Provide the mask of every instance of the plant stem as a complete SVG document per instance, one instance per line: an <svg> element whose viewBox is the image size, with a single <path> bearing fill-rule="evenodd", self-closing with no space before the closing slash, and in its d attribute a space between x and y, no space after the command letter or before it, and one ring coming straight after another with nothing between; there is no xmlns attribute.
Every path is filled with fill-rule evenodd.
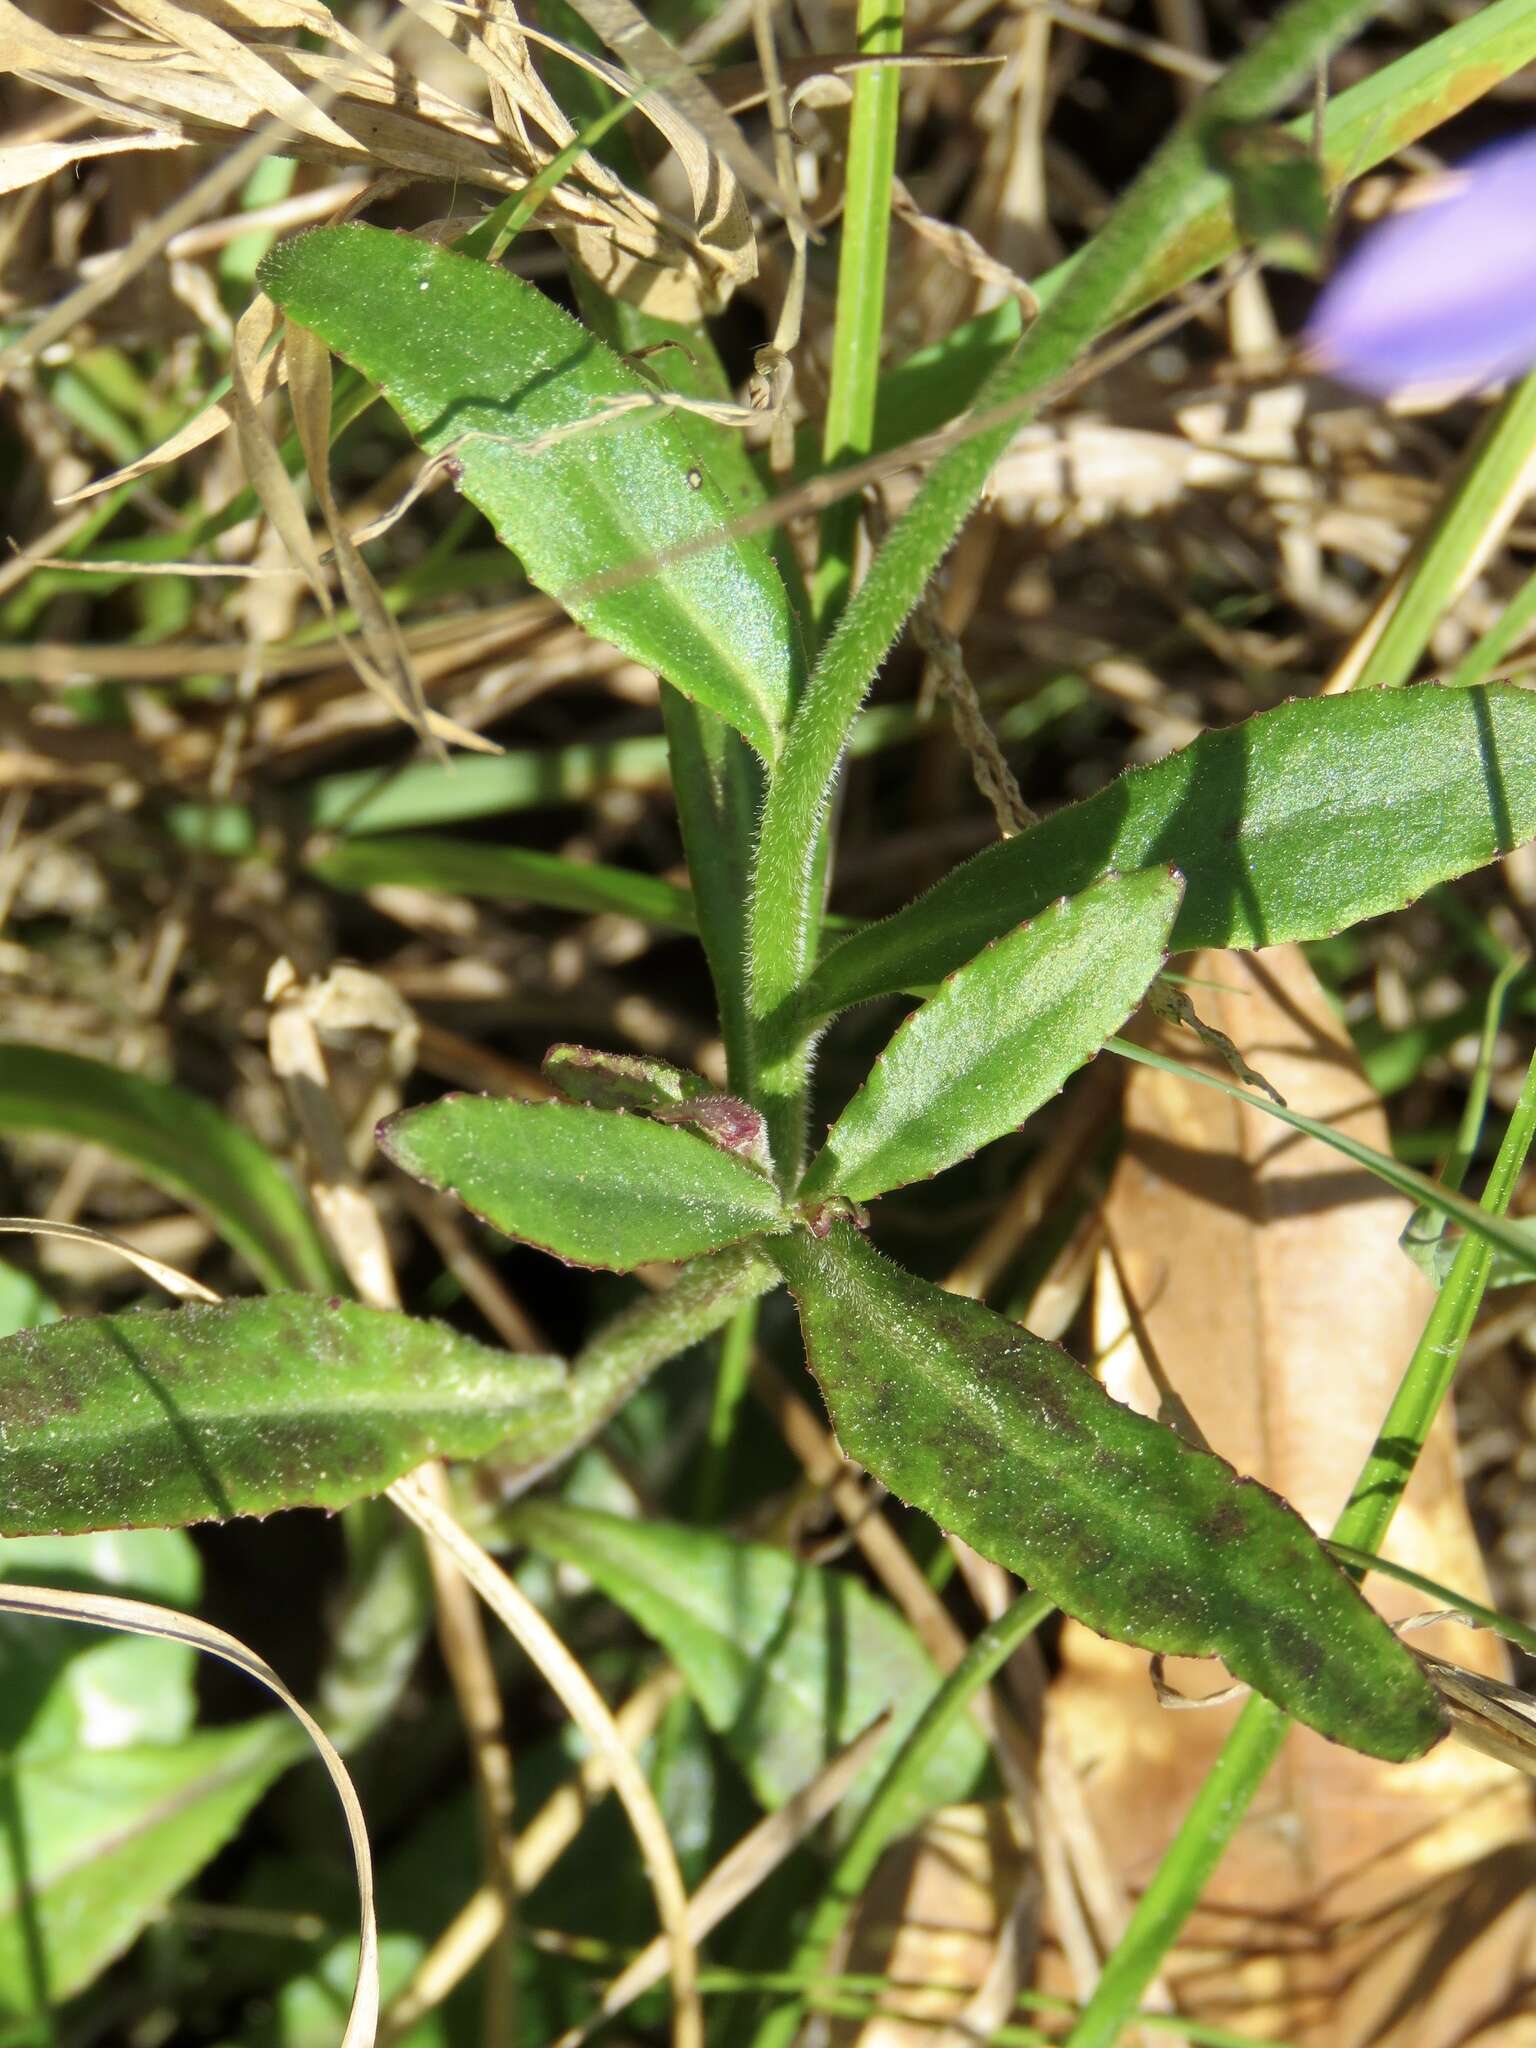
<svg viewBox="0 0 1536 2048"><path fill-rule="evenodd" d="M892 181L898 128L900 68L881 66L861 70L855 80L824 455L828 465L864 454L872 446L883 329ZM777 1170L786 1193L795 1186L804 1161L806 1100L811 1066L811 1036L781 1010L784 990L797 990L808 977L818 951L830 853L828 820L818 811L805 852L803 914L787 921L778 935L791 943L791 955L775 961L766 984L748 940L752 1027L760 1058L754 1099L765 1115ZM812 611L822 631L840 609L849 588L859 517L857 497L833 505L823 526L821 560L812 591ZM857 31L861 53L897 53L901 48L903 0L859 0Z"/></svg>
<svg viewBox="0 0 1536 2048"><path fill-rule="evenodd" d="M832 469L842 460L866 455L872 446L883 331L901 73L896 66L860 70L854 84L847 159L846 187L828 401L823 434L823 466ZM851 579L860 510L857 498L847 498L830 507L822 522L820 558L813 588L814 613L823 632L829 629L846 601ZM903 0L859 0L855 46L864 55L900 53L903 30Z"/></svg>
<svg viewBox="0 0 1536 2048"><path fill-rule="evenodd" d="M1515 385L1483 423L1456 480L1406 564L1393 581L1368 630L1380 629L1350 678L1353 656L1343 665L1348 688L1396 688L1412 680L1435 627L1500 542L1530 490L1536 455L1536 374Z"/></svg>
<svg viewBox="0 0 1536 2048"><path fill-rule="evenodd" d="M1420 1449L1454 1379L1455 1370L1482 1299L1494 1251L1488 1239L1467 1232L1430 1311L1417 1346L1350 1497L1333 1530L1334 1540L1366 1552L1380 1548ZM1536 1063L1533 1059L1483 1193L1482 1206L1491 1213L1505 1214L1536 1131Z"/></svg>
<svg viewBox="0 0 1536 2048"><path fill-rule="evenodd" d="M764 806L749 928L754 1013L760 1022L765 1080L781 1124L804 1083L809 1043L800 994L815 944L820 905L818 843L851 726L875 672L973 506L993 465L1027 415L1019 413L963 441L941 456L878 554L825 647L792 723ZM1255 47L1239 60L1179 124L1078 259L1060 291L1007 361L989 378L977 400L978 411L1018 403L1073 365L1089 344L1112 324L1180 231L1207 173L1205 140L1215 125L1257 119L1272 111L1334 44L1377 10L1368 0L1294 0Z"/></svg>
<svg viewBox="0 0 1536 2048"><path fill-rule="evenodd" d="M642 1383L662 1364L714 1332L779 1281L778 1270L755 1243L749 1241L687 1263L664 1295L645 1295L602 1325L574 1357L561 1402L546 1419L519 1433L499 1459L503 1474L515 1473L526 1483L596 1435Z"/></svg>

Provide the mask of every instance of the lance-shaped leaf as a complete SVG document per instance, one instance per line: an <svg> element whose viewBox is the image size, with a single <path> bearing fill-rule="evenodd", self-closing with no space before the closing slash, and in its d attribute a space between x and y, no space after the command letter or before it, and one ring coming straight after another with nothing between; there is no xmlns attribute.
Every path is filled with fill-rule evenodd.
<svg viewBox="0 0 1536 2048"><path fill-rule="evenodd" d="M502 1098L450 1095L433 1104L400 1113L381 1124L378 1139L387 1156L417 1179L454 1196L493 1227L575 1264L626 1271L649 1261L681 1261L788 1224L774 1183L692 1131L640 1117L560 1102L528 1103Z"/></svg>
<svg viewBox="0 0 1536 2048"><path fill-rule="evenodd" d="M1124 1023L1165 961L1167 940L1184 889L1181 878L1158 868L1102 882L998 939L949 977L938 993L904 1020L834 1127L806 1176L800 1194L811 1197L835 1193L863 1200L939 1171L1020 1124Z"/></svg>
<svg viewBox="0 0 1536 2048"><path fill-rule="evenodd" d="M1162 1652L1223 1657L1231 1670L1298 1719L1349 1746L1393 1760L1422 1754L1444 1732L1439 1706L1412 1657L1283 1500L1158 1422L1120 1405L1069 1355L974 1301L947 1294L884 1260L845 1222L820 1243L803 1231L776 1241L772 1251L798 1301L809 1355L845 1450L892 1490L1105 1635Z"/></svg>
<svg viewBox="0 0 1536 2048"><path fill-rule="evenodd" d="M578 621L714 711L772 761L803 673L798 626L782 581L762 542L728 537L733 502L677 419L651 404L657 389L551 300L507 271L416 239L354 224L313 230L279 245L260 265L259 282L281 308L377 385L428 454L454 456L463 494L483 511L536 585L554 595ZM602 578L692 542L701 550L599 588ZM615 402L637 409L613 417Z"/></svg>
<svg viewBox="0 0 1536 2048"><path fill-rule="evenodd" d="M671 1654L709 1724L722 1736L766 1808L780 1806L881 1712L891 1714L887 1735L855 1787L854 1808L860 1807L939 1685L939 1674L906 1622L849 1574L815 1566L778 1547L734 1539L696 1526L632 1520L553 1502L519 1504L503 1525L514 1538L578 1568ZM976 1727L964 1719L917 1776L904 1803L902 1825L914 1826L930 1809L970 1797L985 1766L985 1745Z"/></svg>
<svg viewBox="0 0 1536 2048"><path fill-rule="evenodd" d="M559 1359L508 1355L462 1336L444 1325L344 1302L305 1296L277 1296L171 1310L69 1319L0 1341L0 1535L176 1525L300 1506L334 1509L376 1492L432 1456L479 1457L513 1437L521 1424L541 1422L561 1407L564 1369Z"/></svg>
<svg viewBox="0 0 1536 2048"><path fill-rule="evenodd" d="M1456 690L1430 685L1288 703L1231 728L1205 734L1164 761L1123 774L1106 789L975 857L906 908L835 947L815 974L808 998L817 1016L881 994L934 984L1001 932L1107 873L1168 863L1186 877L1186 895L1172 935L1172 949L1253 947L1324 937L1360 920L1399 908L1438 883L1483 865L1536 833L1536 695L1504 684Z"/></svg>

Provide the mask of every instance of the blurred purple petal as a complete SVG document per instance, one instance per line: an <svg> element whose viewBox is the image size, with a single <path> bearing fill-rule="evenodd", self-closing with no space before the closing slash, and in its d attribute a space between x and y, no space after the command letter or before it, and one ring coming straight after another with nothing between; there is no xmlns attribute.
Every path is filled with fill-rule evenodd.
<svg viewBox="0 0 1536 2048"><path fill-rule="evenodd" d="M1489 147L1465 161L1448 179L1447 194L1392 217L1366 236L1326 286L1305 335L1322 368L1344 382L1383 397L1423 384L1479 388L1509 378L1536 364L1536 134Z"/></svg>

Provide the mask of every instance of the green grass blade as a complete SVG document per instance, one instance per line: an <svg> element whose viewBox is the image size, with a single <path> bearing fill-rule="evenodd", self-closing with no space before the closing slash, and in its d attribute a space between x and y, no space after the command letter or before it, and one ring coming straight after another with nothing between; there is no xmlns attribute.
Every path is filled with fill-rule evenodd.
<svg viewBox="0 0 1536 2048"><path fill-rule="evenodd" d="M1436 1414L1449 1391L1462 1350L1484 1294L1493 1251L1486 1228L1463 1238L1447 1279L1437 1295L1419 1343L1361 1475L1333 1533L1336 1540L1370 1552L1378 1549ZM1536 1130L1536 1060L1532 1061L1518 1102L1507 1127L1480 1204L1484 1219L1504 1219Z"/></svg>
<svg viewBox="0 0 1536 2048"><path fill-rule="evenodd" d="M1470 1236L1489 1246L1496 1246L1524 1271L1536 1275L1536 1235L1523 1224L1472 1202L1391 1157L1330 1126L1215 1075L1208 1074L1127 1040L1115 1038L1108 1041L1109 1049L1130 1060L1178 1075L1193 1084L1217 1089L1334 1148L1401 1194L1462 1224Z"/></svg>
<svg viewBox="0 0 1536 2048"><path fill-rule="evenodd" d="M287 812L293 831L324 830L350 836L456 824L554 805L579 803L609 787L662 791L668 784L669 748L662 735L641 736L545 749L512 749L498 756L457 756L448 767L426 760L390 767L340 771L297 786ZM165 806L159 820L177 844L228 857L244 857L259 849L259 822L245 805L185 802ZM1004 741L1028 741L1085 703L1090 692L1081 678L1070 673L1053 677L1037 694L1001 712L996 722ZM931 729L932 717L910 704L879 705L861 712L851 737L850 757L864 758L918 739ZM731 844L751 842L746 826L755 824L756 806L743 798L739 808L747 825L733 827Z"/></svg>
<svg viewBox="0 0 1536 2048"><path fill-rule="evenodd" d="M1396 1562L1336 1539L1329 1539L1325 1545L1343 1563L1364 1575L1374 1571L1424 1593L1438 1607L1464 1615L1470 1621L1500 1636L1532 1655L1536 1655L1536 1629L1502 1612L1470 1599L1461 1593Z"/></svg>
<svg viewBox="0 0 1536 2048"><path fill-rule="evenodd" d="M309 871L333 887L356 893L383 886L402 886L455 893L491 901L526 903L590 915L609 913L629 916L659 928L690 933L697 931L692 894L659 878L600 862L580 862L531 849L471 842L445 836L412 834L358 838L339 843L308 861Z"/></svg>
<svg viewBox="0 0 1536 2048"><path fill-rule="evenodd" d="M1454 1147L1437 1176L1440 1187L1458 1192L1478 1146L1487 1109L1505 1001L1511 986L1529 965L1525 956L1513 955L1506 959L1489 987L1478 1051ZM1453 1255L1444 1244L1446 1216L1421 1204L1414 1211L1400 1238L1404 1250L1438 1286L1446 1278Z"/></svg>
<svg viewBox="0 0 1536 2048"><path fill-rule="evenodd" d="M1536 374L1515 385L1485 423L1457 481L1382 604L1379 633L1350 684L1352 689L1395 688L1411 680L1434 630L1529 494L1533 459L1536 455Z"/></svg>
<svg viewBox="0 0 1536 2048"><path fill-rule="evenodd" d="M1329 101L1322 124L1324 185L1336 191L1420 138L1536 59L1536 0L1493 0ZM1020 332L1019 307L1012 301L970 320L886 372L879 389L873 452L889 450L952 421L975 397L988 374L1007 357ZM1133 311L1208 271L1240 246L1225 179L1207 172L1192 192L1189 217L1126 310ZM1032 282L1041 310L1051 307L1083 259L1080 252ZM1314 123L1310 111L1285 125L1293 139L1310 145ZM808 441L802 468L810 468Z"/></svg>
<svg viewBox="0 0 1536 2048"><path fill-rule="evenodd" d="M1264 1698L1249 1699L1221 1751L1191 1803L1175 1839L1135 1907L1125 1933L1105 1963L1099 1982L1067 2039L1066 2048L1113 2048L1133 2019L1141 1999L1215 1871L1253 1795L1278 1756L1291 1724L1283 1712Z"/></svg>
<svg viewBox="0 0 1536 2048"><path fill-rule="evenodd" d="M211 1104L171 1084L129 1073L92 1059L39 1046L0 1043L0 1132L47 1132L99 1144L127 1160L157 1186L202 1210L268 1289L296 1288L326 1291L340 1284L338 1269L304 1199L270 1154Z"/></svg>
<svg viewBox="0 0 1536 2048"><path fill-rule="evenodd" d="M895 1755L863 1811L796 1950L790 1974L804 1982L815 1980L847 1917L866 1888L880 1856L911 1803L912 1788L928 1770L973 1699L1053 1610L1050 1600L1027 1591L973 1639L964 1656L941 1685ZM801 2022L799 2001L773 2014L757 2034L753 2048L784 2048Z"/></svg>
<svg viewBox="0 0 1536 2048"><path fill-rule="evenodd" d="M1527 638L1536 620L1536 574L1532 574L1510 601L1497 623L1468 650L1449 678L1452 686L1467 687L1483 682L1502 667L1511 651Z"/></svg>
<svg viewBox="0 0 1536 2048"><path fill-rule="evenodd" d="M883 335L901 79L898 66L876 66L856 73L850 119L836 309L821 458L826 469L868 453L872 443ZM860 511L858 498L839 499L824 515L813 598L818 624L826 632L841 611L850 586ZM859 0L855 45L863 55L900 53L903 32L903 0Z"/></svg>

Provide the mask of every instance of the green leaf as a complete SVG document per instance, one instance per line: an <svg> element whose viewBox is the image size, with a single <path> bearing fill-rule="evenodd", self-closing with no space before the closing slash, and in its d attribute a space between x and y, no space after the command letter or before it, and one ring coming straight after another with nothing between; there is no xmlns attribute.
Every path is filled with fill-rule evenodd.
<svg viewBox="0 0 1536 2048"><path fill-rule="evenodd" d="M570 1043L558 1043L550 1047L541 1063L541 1073L571 1101L599 1109L653 1112L671 1108L711 1094L710 1084L697 1074L655 1057L600 1050Z"/></svg>
<svg viewBox="0 0 1536 2048"><path fill-rule="evenodd" d="M305 1505L334 1509L376 1492L430 1457L482 1456L558 1405L565 1375L561 1361L496 1352L436 1323L332 1299L278 1296L171 1310L71 1319L0 1341L0 1533L10 1535L188 1523Z"/></svg>
<svg viewBox="0 0 1536 2048"><path fill-rule="evenodd" d="M772 1810L805 1784L833 1753L888 1708L892 1716L887 1735L850 1793L850 1810L861 1806L939 1684L939 1674L903 1619L848 1575L809 1564L780 1548L740 1541L691 1525L645 1522L541 1500L516 1507L502 1526L514 1539L577 1567L669 1652L706 1718L740 1763L762 1805ZM933 1807L969 1797L984 1767L986 1747L976 1728L964 1721L914 1782L904 1803L902 1823L910 1828Z"/></svg>
<svg viewBox="0 0 1536 2048"><path fill-rule="evenodd" d="M845 1222L822 1243L799 1231L771 1247L799 1303L808 1353L845 1451L895 1492L1102 1634L1165 1653L1222 1656L1233 1673L1307 1724L1347 1745L1390 1760L1420 1755L1444 1732L1439 1707L1410 1654L1324 1553L1300 1517L1280 1498L1164 1426L1117 1403L1067 1354L979 1304L941 1291L884 1260Z"/></svg>
<svg viewBox="0 0 1536 2048"><path fill-rule="evenodd" d="M1183 893L1182 878L1158 868L1112 878L1058 903L993 943L948 978L938 994L907 1017L832 1130L801 1186L802 1197L838 1193L862 1201L941 1170L1023 1122L1126 1020L1165 961L1168 936Z"/></svg>
<svg viewBox="0 0 1536 2048"><path fill-rule="evenodd" d="M420 1181L453 1195L494 1228L576 1264L627 1271L650 1260L681 1261L787 1224L774 1183L690 1131L630 1115L559 1102L535 1103L456 1094L385 1120L378 1141L388 1157Z"/></svg>
<svg viewBox="0 0 1536 2048"><path fill-rule="evenodd" d="M1323 267L1330 217L1321 166L1310 144L1275 123L1235 123L1219 125L1208 138L1208 154L1215 167L1230 180L1232 212L1239 235L1268 266L1293 269L1315 277Z"/></svg>
<svg viewBox="0 0 1536 2048"><path fill-rule="evenodd" d="M1483 865L1536 833L1536 695L1503 684L1458 691L1432 685L1287 703L1232 728L1210 732L1153 766L1129 770L1102 791L973 858L902 911L833 948L813 978L808 1001L818 1017L871 997L935 983L1006 928L1112 870L1170 864L1186 877L1186 895L1171 936L1171 949L1248 948L1328 936L1359 920L1400 908L1435 884Z"/></svg>
<svg viewBox="0 0 1536 2048"><path fill-rule="evenodd" d="M0 1042L0 1132L44 1132L94 1142L123 1157L159 1187L201 1209L267 1288L325 1289L336 1284L337 1274L325 1243L301 1196L268 1152L212 1105L182 1089L79 1056L32 1045Z"/></svg>
<svg viewBox="0 0 1536 2048"><path fill-rule="evenodd" d="M0 1752L33 1758L181 1739L195 1722L195 1650L187 1643L138 1635L84 1631L75 1624L27 1615L0 1615ZM196 1606L201 1590L201 1564L191 1539L179 1529L139 1529L74 1536L16 1538L0 1541L0 1581L157 1601L185 1610Z"/></svg>
<svg viewBox="0 0 1536 2048"><path fill-rule="evenodd" d="M755 1061L745 988L745 915L764 776L762 763L735 731L710 712L664 685L660 693L669 772L703 947L710 965L732 1087L744 1097L754 1094ZM664 362L669 385L691 398L727 402L736 396L706 326L672 323L603 292L578 270L573 281L582 317L618 352L632 357L644 349ZM765 503L766 487L741 432L695 414L678 416L682 431L697 452L698 465L714 478L740 513ZM809 605L792 545L784 531L763 538L786 584L792 612L809 617Z"/></svg>
<svg viewBox="0 0 1536 2048"><path fill-rule="evenodd" d="M593 416L608 400L654 396L656 389L553 302L511 273L416 239L354 225L312 230L275 248L260 266L258 281L289 317L318 333L332 350L377 384L425 450L457 459L462 492L484 512L537 586L553 594L578 621L720 715L771 761L802 678L798 631L782 581L762 545L725 537L734 505L673 419L657 408L592 427ZM667 550L713 539L719 543L612 588L594 589L593 580ZM552 430L587 427L531 453L526 445Z"/></svg>
<svg viewBox="0 0 1536 2048"><path fill-rule="evenodd" d="M309 860L308 870L335 888L359 892L382 886L404 886L463 894L498 902L526 903L591 915L607 913L629 916L664 929L694 933L696 924L691 893L656 877L608 864L574 860L536 850L426 834L407 834L347 839Z"/></svg>
<svg viewBox="0 0 1536 2048"><path fill-rule="evenodd" d="M87 1750L14 1765L6 1778L7 1825L0 1832L0 2013L24 2015L74 1994L121 1954L175 1893L228 1841L253 1803L304 1746L284 1716L191 1735L179 1742L103 1751Z"/></svg>
<svg viewBox="0 0 1536 2048"><path fill-rule="evenodd" d="M15 1330L57 1320L61 1314L56 1304L32 1275L6 1261L0 1261L0 1335L9 1335Z"/></svg>

